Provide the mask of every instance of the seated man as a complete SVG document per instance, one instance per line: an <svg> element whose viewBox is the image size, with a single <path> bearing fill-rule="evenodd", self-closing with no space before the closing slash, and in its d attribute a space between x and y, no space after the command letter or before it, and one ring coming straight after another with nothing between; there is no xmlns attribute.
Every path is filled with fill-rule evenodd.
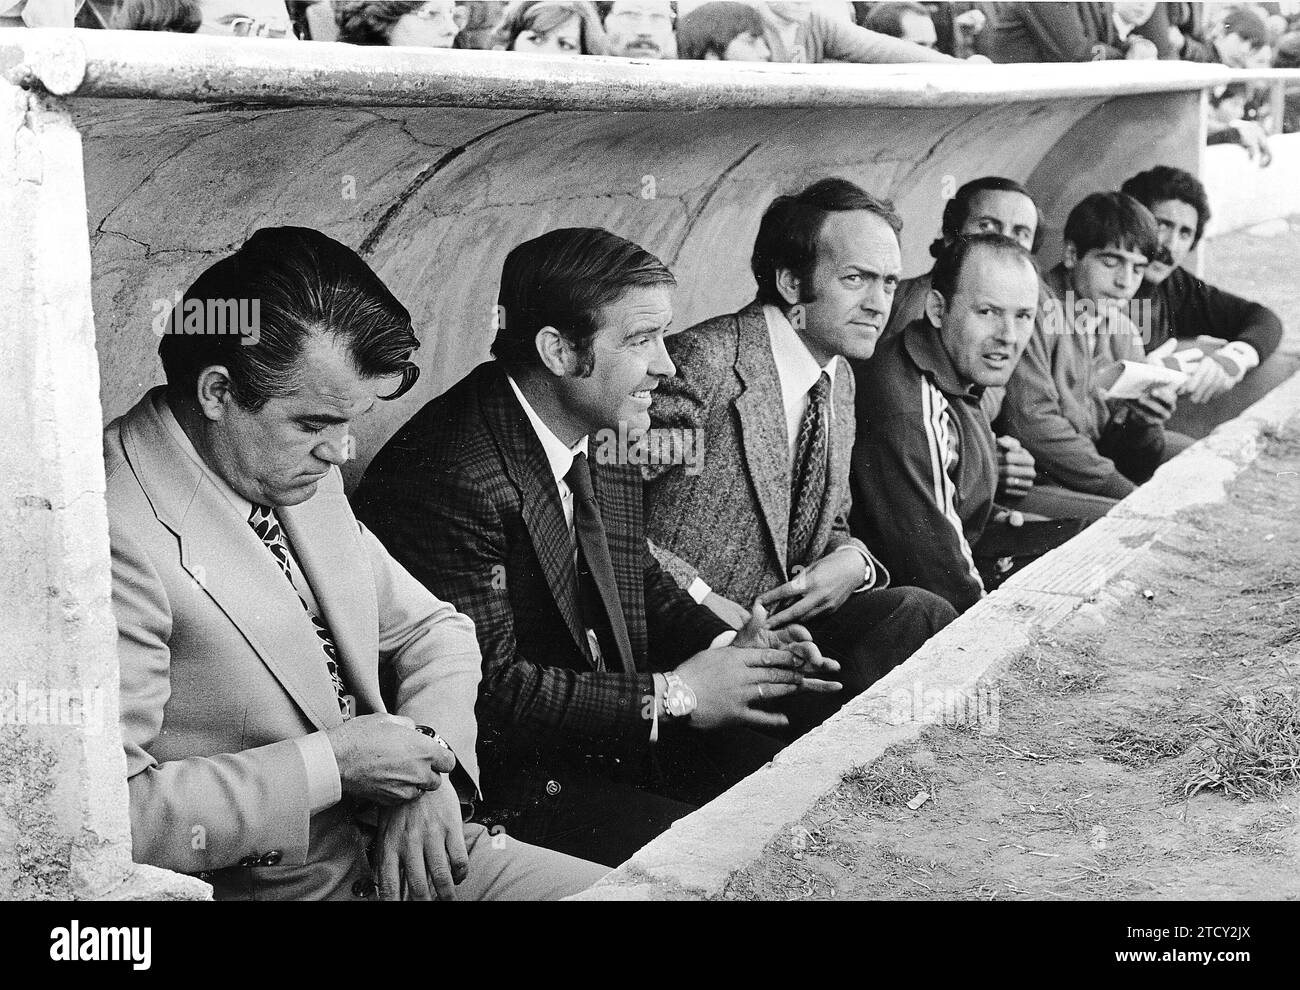
<svg viewBox="0 0 1300 990"><path fill-rule="evenodd" d="M1174 355L1191 374L1183 389L1186 396L1169 423L1191 437L1204 437L1216 426L1239 414L1300 367L1297 356L1276 351L1283 334L1282 322L1271 309L1210 285L1181 266L1200 240L1211 213L1205 188L1192 174L1170 166L1158 166L1126 180L1121 190L1144 204L1157 220L1161 249L1148 266L1138 300L1151 300L1152 332L1147 351L1169 346L1171 340L1192 343L1200 336L1220 340Z"/></svg>
<svg viewBox="0 0 1300 990"><path fill-rule="evenodd" d="M780 727L785 718L756 706L796 691L834 691L839 686L816 678L821 669L832 670L798 626L771 634L756 617L739 634L679 590L649 551L642 521L641 477L631 451L610 450L609 435L647 428L651 391L674 370L662 344L675 280L660 261L636 245L601 229L558 229L518 246L506 257L499 296L503 322L492 348L497 359L481 365L402 427L371 464L355 497L358 512L421 582L471 615L484 659L479 709L483 723L485 819L531 841L614 865L621 862L673 822L770 760L779 747L775 740L745 726Z"/></svg>
<svg viewBox="0 0 1300 990"><path fill-rule="evenodd" d="M666 0L614 0L597 4L602 19L610 54L617 57L653 59L676 59L678 55L674 24L676 15L672 4Z"/></svg>
<svg viewBox="0 0 1300 990"><path fill-rule="evenodd" d="M1210 28L1205 40L1201 41L1190 35L1184 35L1178 54L1180 60L1203 63L1217 63L1236 68L1267 68L1272 56L1267 25L1260 16L1250 9L1232 9L1223 14Z"/></svg>
<svg viewBox="0 0 1300 990"><path fill-rule="evenodd" d="M770 622L806 621L821 651L843 663L844 698L861 691L901 662L954 617L953 608L933 594L913 588L888 588L889 574L848 531L849 464L854 438L853 373L843 358L869 358L886 319L900 265L899 220L892 208L843 178L816 182L797 195L778 197L763 214L751 259L759 296L741 312L715 317L668 339L678 375L662 383L649 413L655 431L697 437L705 455L698 470L668 463L646 465L649 533L680 583L738 628L745 619L745 606L755 600L775 610ZM801 707L799 727L807 728L828 714L825 706Z"/></svg>
<svg viewBox="0 0 1300 990"><path fill-rule="evenodd" d="M1188 446L1190 439L1162 428L1177 404L1173 386L1155 386L1135 400L1109 400L1106 391L1121 360L1145 362L1140 333L1127 309L1159 244L1155 220L1142 204L1122 193L1094 193L1073 208L1064 227L1064 259L1044 280L1057 298L1052 309L1043 316L1009 381L998 427L1017 437L1034 457L1038 471L1051 485L1118 500L1149 478L1159 464Z"/></svg>
<svg viewBox="0 0 1300 990"><path fill-rule="evenodd" d="M1032 334L1039 303L1039 274L1026 247L997 233L957 237L939 253L926 303L926 315L881 343L870 360L851 362L857 381L857 438L853 450L851 531L874 548L896 581L933 591L962 612L985 594L974 550L994 514L997 465L992 428L979 400L982 389L1005 384Z"/></svg>
<svg viewBox="0 0 1300 990"><path fill-rule="evenodd" d="M993 233L1009 236L1031 252L1037 252L1042 238L1041 216L1033 198L1021 183L1001 176L984 176L964 183L944 206L939 237L930 245L930 254L936 258L960 236ZM1052 486L1036 488L1034 460L1015 437L1003 435L996 438L998 465L998 499L1019 511L1043 517L1097 520L1108 512L1114 500L1068 491ZM900 281L882 340L887 340L911 323L924 317L931 286L932 272ZM1006 390L998 384L983 389L979 402L990 422L997 421ZM1049 289L1040 286L1040 310L1052 298Z"/></svg>
<svg viewBox="0 0 1300 990"><path fill-rule="evenodd" d="M750 4L734 2L711 2L700 5L681 18L677 30L679 58L697 60L770 61L771 53L764 36L763 20Z"/></svg>
<svg viewBox="0 0 1300 990"><path fill-rule="evenodd" d="M588 887L602 872L595 865L489 836L482 826L462 823L477 795L475 698L480 660L470 620L420 587L355 520L336 467L347 458L349 423L383 398L399 396L417 377L408 355L418 346L407 312L356 254L317 231L288 227L259 230L236 253L205 270L173 311L159 350L168 381L104 430L113 585L121 675L121 713L135 860L204 877L220 899L367 898L378 888L383 897L561 897ZM377 812L372 863L359 824ZM396 688L387 699L380 693L381 676Z"/></svg>

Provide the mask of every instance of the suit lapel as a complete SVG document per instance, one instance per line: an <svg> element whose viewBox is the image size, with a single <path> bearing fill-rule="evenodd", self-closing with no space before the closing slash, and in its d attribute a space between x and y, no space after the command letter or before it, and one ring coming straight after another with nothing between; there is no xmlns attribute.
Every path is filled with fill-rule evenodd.
<svg viewBox="0 0 1300 990"><path fill-rule="evenodd" d="M738 349L735 370L745 389L734 403L739 418L742 448L751 485L761 509L764 526L782 573L786 572L791 480L788 454L789 444L779 381L766 321L761 304L754 303L737 314Z"/></svg>
<svg viewBox="0 0 1300 990"><path fill-rule="evenodd" d="M195 594L206 594L229 619L307 717L320 730L342 723L317 636L297 595L269 551L230 502L207 478L173 437L153 405L154 389L127 416L123 426L125 452L159 520L178 536L182 565L195 581ZM221 663L217 655L210 662Z"/></svg>
<svg viewBox="0 0 1300 990"><path fill-rule="evenodd" d="M341 676L348 691L357 698L359 713L385 712L378 679L378 608L373 581L360 559L357 524L348 507L339 475L332 471L315 495L305 503L275 510L339 651Z"/></svg>
<svg viewBox="0 0 1300 990"><path fill-rule="evenodd" d="M493 365L486 365L480 395L480 403L488 429L493 435L508 478L519 492L523 521L546 582L581 656L589 657L587 638L580 618L573 544L564 516L553 474L540 441L513 393L503 371Z"/></svg>

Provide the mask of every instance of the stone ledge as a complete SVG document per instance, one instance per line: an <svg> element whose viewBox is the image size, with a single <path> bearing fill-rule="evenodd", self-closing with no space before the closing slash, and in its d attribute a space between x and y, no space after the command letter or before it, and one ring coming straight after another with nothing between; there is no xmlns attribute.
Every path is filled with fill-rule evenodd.
<svg viewBox="0 0 1300 990"><path fill-rule="evenodd" d="M995 689L1000 677L1040 632L1053 628L1079 608L1104 609L1117 600L1111 592L1116 578L1175 525L1171 517L1185 508L1223 501L1229 482L1258 456L1262 434L1280 428L1300 410L1299 374L1160 469L1153 479L1086 531L1029 566L926 643L917 653L823 724L780 753L772 763L673 826L575 900L675 900L720 897L731 874L759 858L764 848L837 785L849 769L871 763L891 745L914 742L928 725L979 720L981 690Z"/></svg>

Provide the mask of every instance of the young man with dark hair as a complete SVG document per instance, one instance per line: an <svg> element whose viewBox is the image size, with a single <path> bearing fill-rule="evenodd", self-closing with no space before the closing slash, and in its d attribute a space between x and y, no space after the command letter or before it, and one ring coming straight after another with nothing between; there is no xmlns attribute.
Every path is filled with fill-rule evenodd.
<svg viewBox="0 0 1300 990"><path fill-rule="evenodd" d="M993 516L998 473L994 434L979 398L984 388L1005 385L1033 331L1039 307L1039 274L1029 252L1019 242L999 234L958 235L939 252L923 316L880 344L870 360L851 362L856 378L857 438L853 449L851 530L875 550L896 581L938 593L961 612L982 598L985 590L974 550Z"/></svg>
<svg viewBox="0 0 1300 990"><path fill-rule="evenodd" d="M1117 401L1107 399L1108 372L1118 369L1118 361L1145 361L1139 320L1132 320L1129 303L1139 287L1149 259L1156 256L1159 244L1155 220L1141 203L1121 193L1093 193L1078 204L1066 219L1063 261L1045 277L1056 299L1052 309L1045 313L1009 381L998 428L1018 438L1034 458L1043 479L1068 490L1119 500L1148 478L1160 463L1184 449L1190 439L1163 429L1177 402L1172 386L1154 386L1137 399Z"/></svg>
<svg viewBox="0 0 1300 990"><path fill-rule="evenodd" d="M202 273L173 313L160 349L168 381L106 427L104 436L115 614L119 633L122 725L135 859L207 879L219 899L352 899L382 897L559 897L578 892L601 875L595 866L518 843L501 847L482 826L464 823L478 797L475 704L480 659L470 620L417 584L352 515L337 467L350 456L349 424L379 399L396 397L415 380L409 355L417 345L408 313L356 254L317 231L288 227L259 230L239 250ZM358 821L376 819L372 856Z"/></svg>
<svg viewBox="0 0 1300 990"><path fill-rule="evenodd" d="M1148 353L1173 340L1193 342L1200 336L1223 341L1180 351L1171 358L1190 375L1181 392L1187 397L1174 416L1180 431L1199 438L1255 402L1297 369L1296 357L1276 353L1283 334L1282 322L1271 309L1213 286L1187 271L1181 264L1199 244L1211 212L1204 185L1188 172L1169 166L1158 166L1127 179L1121 190L1141 202L1152 212L1158 227L1160 248L1148 266L1137 300L1150 300L1152 321Z"/></svg>
<svg viewBox="0 0 1300 990"><path fill-rule="evenodd" d="M689 599L660 568L645 540L639 467L610 435L646 429L653 389L675 371L662 342L671 314L672 274L649 252L602 229L556 229L514 248L505 260L499 297L501 321L491 361L481 365L404 425L372 462L355 497L358 513L429 590L456 602L473 620L484 661L478 710L483 724L484 820L540 844L616 866L677 819L769 761L780 745L753 727L780 728L785 718L761 707L792 692L837 690L819 677L838 668L821 657L805 629L793 625L774 634L755 616L738 632Z"/></svg>
<svg viewBox="0 0 1300 990"><path fill-rule="evenodd" d="M862 25L867 29L931 49L936 49L938 39L935 25L927 8L918 2L883 2L873 4Z"/></svg>
<svg viewBox="0 0 1300 990"><path fill-rule="evenodd" d="M701 5L680 19L677 30L679 57L683 59L743 61L771 61L771 52L765 39L763 21L751 4L736 2L709 2Z"/></svg>
<svg viewBox="0 0 1300 990"><path fill-rule="evenodd" d="M805 622L822 651L841 661L845 698L864 689L910 655L955 615L949 605L934 595L914 588L889 588L889 572L848 532L849 463L854 437L853 375L844 358L869 358L886 319L900 264L897 234L902 224L890 205L843 179L829 178L772 202L762 217L751 260L758 297L741 312L715 317L670 338L667 345L678 374L662 383L649 413L655 429L697 435L706 454L697 472L675 463L646 466L650 536L679 583L737 627L754 599L773 611L771 623ZM826 715L825 708L799 711L799 726L806 728Z"/></svg>
<svg viewBox="0 0 1300 990"><path fill-rule="evenodd" d="M1251 10L1233 9L1213 25L1205 42L1187 35L1178 57L1185 62L1218 63L1235 68L1266 68L1271 57L1268 27L1260 17Z"/></svg>

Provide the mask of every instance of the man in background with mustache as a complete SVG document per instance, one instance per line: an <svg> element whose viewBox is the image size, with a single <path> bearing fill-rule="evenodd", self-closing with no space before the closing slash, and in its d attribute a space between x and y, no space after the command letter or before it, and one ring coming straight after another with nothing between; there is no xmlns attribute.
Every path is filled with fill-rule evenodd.
<svg viewBox="0 0 1300 990"><path fill-rule="evenodd" d="M1152 334L1146 349L1179 348L1165 360L1190 373L1182 391L1187 398L1171 419L1171 426L1194 438L1206 436L1214 427L1235 416L1292 374L1300 363L1294 354L1276 353L1284 331L1279 317L1269 308L1210 285L1181 266L1200 241L1210 217L1209 199L1201 182L1185 170L1160 165L1129 178L1121 189L1144 204L1156 218L1160 248L1148 266L1136 299L1152 301Z"/></svg>
<svg viewBox="0 0 1300 990"><path fill-rule="evenodd" d="M826 178L792 196L778 196L763 214L751 259L758 297L740 312L712 318L667 340L677 375L661 383L649 412L653 428L696 430L704 453L702 470L692 473L679 464L646 467L649 533L668 568L691 595L739 629L755 599L770 610L772 626L803 622L824 654L840 661L845 689L834 705L861 691L905 659L956 615L944 600L917 588L889 588L889 572L849 530L849 464L855 432L853 372L844 359L870 357L887 319L900 272L899 219L890 205L842 178ZM821 721L834 706L802 698L792 706L792 728L807 729Z"/></svg>
<svg viewBox="0 0 1300 990"><path fill-rule="evenodd" d="M675 15L671 4L665 0L615 0L615 2L598 4L608 41L610 54L620 57L654 59L676 59L678 55L675 31Z"/></svg>

